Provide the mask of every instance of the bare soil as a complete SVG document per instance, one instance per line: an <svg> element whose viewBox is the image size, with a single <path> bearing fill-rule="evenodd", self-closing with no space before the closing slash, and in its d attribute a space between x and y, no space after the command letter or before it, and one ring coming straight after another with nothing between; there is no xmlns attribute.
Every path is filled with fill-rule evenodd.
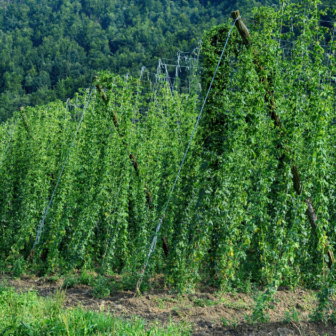
<svg viewBox="0 0 336 336"><path fill-rule="evenodd" d="M66 295L65 307L69 308L81 305L85 309L104 311L108 310L117 316L128 318L135 316L141 317L150 323L156 323L162 325L172 322L179 324L192 325L193 331L192 336L221 335L261 336L314 335L329 336L336 335L336 326L330 322L327 326L323 323L313 323L309 321L309 316L314 310L317 304L316 295L313 291L298 289L292 291L284 287L280 288L276 295L275 308L268 311L270 322L265 324L248 324L245 316L250 316L252 312L253 300L250 295L241 293L231 293L217 294L213 288L202 289L198 293L179 296L169 294L169 290L159 289L154 289L140 297L134 297L136 292L128 291L113 292L108 298L98 299L93 297L91 287L83 285L76 285L75 287L67 290ZM49 281L53 278L40 278L29 276L23 276L19 279L12 279L7 276L0 276L0 282L6 279L8 284L14 286L17 290L25 292L31 290L35 290L43 297L51 296L62 284L63 278L55 282ZM286 318L286 312L291 313L295 310L299 316L299 321L283 322Z"/></svg>

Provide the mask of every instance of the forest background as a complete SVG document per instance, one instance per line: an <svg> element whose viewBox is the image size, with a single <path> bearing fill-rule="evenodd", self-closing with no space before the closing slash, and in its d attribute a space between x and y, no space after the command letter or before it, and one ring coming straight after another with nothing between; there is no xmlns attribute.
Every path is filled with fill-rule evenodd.
<svg viewBox="0 0 336 336"><path fill-rule="evenodd" d="M108 70L116 74L123 74L137 70L142 66L156 66L158 59L170 57L179 50L187 51L198 44L204 32L214 26L228 21L232 10L240 9L243 16L248 17L253 7L265 5L277 5L278 1L266 0L257 1L253 0L232 1L228 0L173 0L71 0L0 0L0 123L11 117L14 110L22 106L32 106L44 104L58 99L65 100L73 95L79 88L89 86L95 73L101 70ZM324 0L324 4L331 5L332 0Z"/></svg>

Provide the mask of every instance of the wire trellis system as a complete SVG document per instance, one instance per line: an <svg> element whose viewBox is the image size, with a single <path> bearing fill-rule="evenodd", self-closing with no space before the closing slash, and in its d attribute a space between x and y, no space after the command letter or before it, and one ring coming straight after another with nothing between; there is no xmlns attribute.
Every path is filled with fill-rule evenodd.
<svg viewBox="0 0 336 336"><path fill-rule="evenodd" d="M39 240L44 226L45 220L52 203L55 194L60 181L67 162L73 146L81 125L87 108L90 102L94 87L93 85L90 92L80 120L71 144L68 153L64 162L59 176L48 205L45 211L39 227L38 230L33 246L31 250L30 257L32 258L34 254L34 249Z"/></svg>
<svg viewBox="0 0 336 336"><path fill-rule="evenodd" d="M151 245L150 250L145 260L140 276L136 285L136 291L135 295L137 294L140 288L146 268L148 264L151 255L154 251L156 246L157 238L159 232L164 218L165 218L165 214L170 202L173 193L178 179L183 166L196 130L200 119L209 94L211 90L215 77L223 56L232 31L234 27L236 22L241 18L239 16L233 23L230 30L225 43L220 57L211 82L209 86L208 90L201 109L198 116L191 136L188 145L181 163L176 177L170 192L168 200L166 204L162 215L160 219Z"/></svg>

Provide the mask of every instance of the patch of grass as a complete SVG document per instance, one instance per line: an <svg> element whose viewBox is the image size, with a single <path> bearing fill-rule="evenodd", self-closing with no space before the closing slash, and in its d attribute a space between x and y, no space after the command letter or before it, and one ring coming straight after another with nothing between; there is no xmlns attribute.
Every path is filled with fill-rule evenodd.
<svg viewBox="0 0 336 336"><path fill-rule="evenodd" d="M167 297L166 298L162 298L163 301L176 303L178 301L176 299Z"/></svg>
<svg viewBox="0 0 336 336"><path fill-rule="evenodd" d="M194 302L194 306L201 307L206 307L213 306L218 304L219 303L208 299L195 298L193 302Z"/></svg>
<svg viewBox="0 0 336 336"><path fill-rule="evenodd" d="M158 308L161 309L165 309L167 308L164 302L166 300L158 298L157 298L153 299L158 303Z"/></svg>
<svg viewBox="0 0 336 336"><path fill-rule="evenodd" d="M283 320L285 323L298 322L299 322L300 316L300 315L296 308L292 305L291 310L285 312L285 316Z"/></svg>
<svg viewBox="0 0 336 336"><path fill-rule="evenodd" d="M65 291L57 291L53 298L46 299L39 296L35 291L24 293L19 293L3 284L0 287L0 335L8 336L12 335L47 336L51 335L60 336L76 336L93 335L106 336L110 335L117 336L125 335L140 336L148 336L190 335L190 326L178 326L172 323L172 322L164 328L153 325L146 325L144 320L134 317L132 320L128 321L115 317L108 312L103 312L87 311L80 307L64 310L63 306L65 298Z"/></svg>
<svg viewBox="0 0 336 336"><path fill-rule="evenodd" d="M173 298L166 297L160 298L154 297L154 301L157 302L159 310L160 309L167 309L167 307L165 303L165 302L176 303L179 301Z"/></svg>
<svg viewBox="0 0 336 336"><path fill-rule="evenodd" d="M224 299L221 299L220 301L225 307L238 310L247 310L251 308L251 306L243 301L242 300L231 302Z"/></svg>

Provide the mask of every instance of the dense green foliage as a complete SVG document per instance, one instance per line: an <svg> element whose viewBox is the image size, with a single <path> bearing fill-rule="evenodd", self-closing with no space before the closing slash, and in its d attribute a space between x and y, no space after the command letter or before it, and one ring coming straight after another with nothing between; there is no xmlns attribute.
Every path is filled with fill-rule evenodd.
<svg viewBox="0 0 336 336"><path fill-rule="evenodd" d="M229 277L235 277L230 263L266 283L279 279L283 282L310 285L318 282L328 259L326 255L327 235L332 248L335 241L335 218L334 163L335 128L331 126L335 116L333 104L334 94L330 79L334 59L327 59L321 44L325 43L325 31L318 28L318 8L314 2L306 1L300 6L288 6L276 14L272 14L272 9L266 9L258 13L259 22L257 22L252 35L252 47L245 51L237 50L236 44L232 44L232 51L227 53L227 62L223 64L222 76L217 81L203 122L207 126L202 136L203 157L208 166L206 170L213 182L208 181L206 188L212 187L209 203L209 219L212 223L213 253L215 273L223 272L223 283ZM312 199L318 217L316 238L306 215L306 196ZM224 32L215 28L209 35L207 52L209 61L217 53L216 42ZM297 195L292 181L294 164L298 167L301 175L301 194ZM295 41L289 57L285 57L278 38ZM273 108L271 99L275 100L275 110L280 118L281 126L277 128L276 121L271 114ZM205 65L211 75L211 62ZM235 66L239 69L237 75L232 75Z"/></svg>
<svg viewBox="0 0 336 336"><path fill-rule="evenodd" d="M166 237L170 252L165 254L161 238L146 271L146 276L165 272L165 282L181 292L192 290L201 282L211 283L225 290L233 286L243 288L246 281L272 286L266 294L261 295L253 319L268 320L263 314L263 303L270 305L277 285L318 287L324 284L336 242L335 151L334 101L335 93L335 37L332 30L321 27L320 15L326 15L314 0L307 0L298 5L284 4L280 9L264 7L256 11L250 39L244 43L236 28L232 32L193 143L165 216L159 238ZM139 78L115 76L104 72L93 82L96 88L90 98L89 90L82 90L69 105L59 102L18 112L0 127L0 153L4 152L11 131L18 120L11 144L0 171L0 246L1 260L13 265L13 273L25 267L44 273L69 271L74 268L99 268L100 273L122 273L129 288L134 288L194 126L199 109L197 73L190 71L191 90L186 93L168 84L164 75L157 83L149 81L145 71ZM231 25L224 24L212 28L203 38L203 65L202 90L205 95ZM27 261L42 217L52 194L86 101L88 108L56 193L33 257ZM317 216L312 223L308 215L313 213Z"/></svg>
<svg viewBox="0 0 336 336"><path fill-rule="evenodd" d="M96 312L92 311L85 311L82 307L64 310L63 306L65 299L65 293L61 291L57 291L53 298L41 298L35 291L29 291L26 293L17 293L14 289L1 284L0 287L0 318L1 334L5 336L40 336L55 335L60 336L111 335L153 336L176 335L189 335L189 328L184 328L171 324L164 328L160 328L154 325L150 326L146 325L144 321L136 318L130 321L117 318L107 311Z"/></svg>
<svg viewBox="0 0 336 336"><path fill-rule="evenodd" d="M121 271L130 268L136 272L143 261L156 219L157 212L163 205L182 156L195 119L196 107L196 96L172 94L166 82L162 79L154 91L148 91L148 81L104 74L100 77L99 84L109 89L106 93L108 101L107 106L97 91L93 93L80 130L68 161L51 208L48 214L42 237L35 252L35 260L45 272L61 267L63 271L73 267L93 267L98 259L103 260L104 268ZM29 108L24 112L28 127L28 132L21 117L13 137L12 144L1 168L1 241L5 243L2 250L3 255L29 254L40 222L54 188L70 146L83 107L89 98L88 92L84 91L75 97L70 109L60 102L36 108ZM7 123L1 127L1 154L7 139ZM137 162L129 160L131 154L135 157Z"/></svg>
<svg viewBox="0 0 336 336"><path fill-rule="evenodd" d="M142 65L156 65L158 59L169 57L178 50L188 51L200 40L204 30L228 20L228 13L239 6L246 16L254 5L274 3L269 0L257 2L253 0L246 1L243 5L235 1L177 0L173 1L161 0L73 0L69 1L59 0L32 0L26 1L16 0L0 1L0 121L6 120L20 106L43 104L58 99L65 100L73 95L79 88L88 87L94 74L99 70L108 70L118 74L139 70Z"/></svg>

